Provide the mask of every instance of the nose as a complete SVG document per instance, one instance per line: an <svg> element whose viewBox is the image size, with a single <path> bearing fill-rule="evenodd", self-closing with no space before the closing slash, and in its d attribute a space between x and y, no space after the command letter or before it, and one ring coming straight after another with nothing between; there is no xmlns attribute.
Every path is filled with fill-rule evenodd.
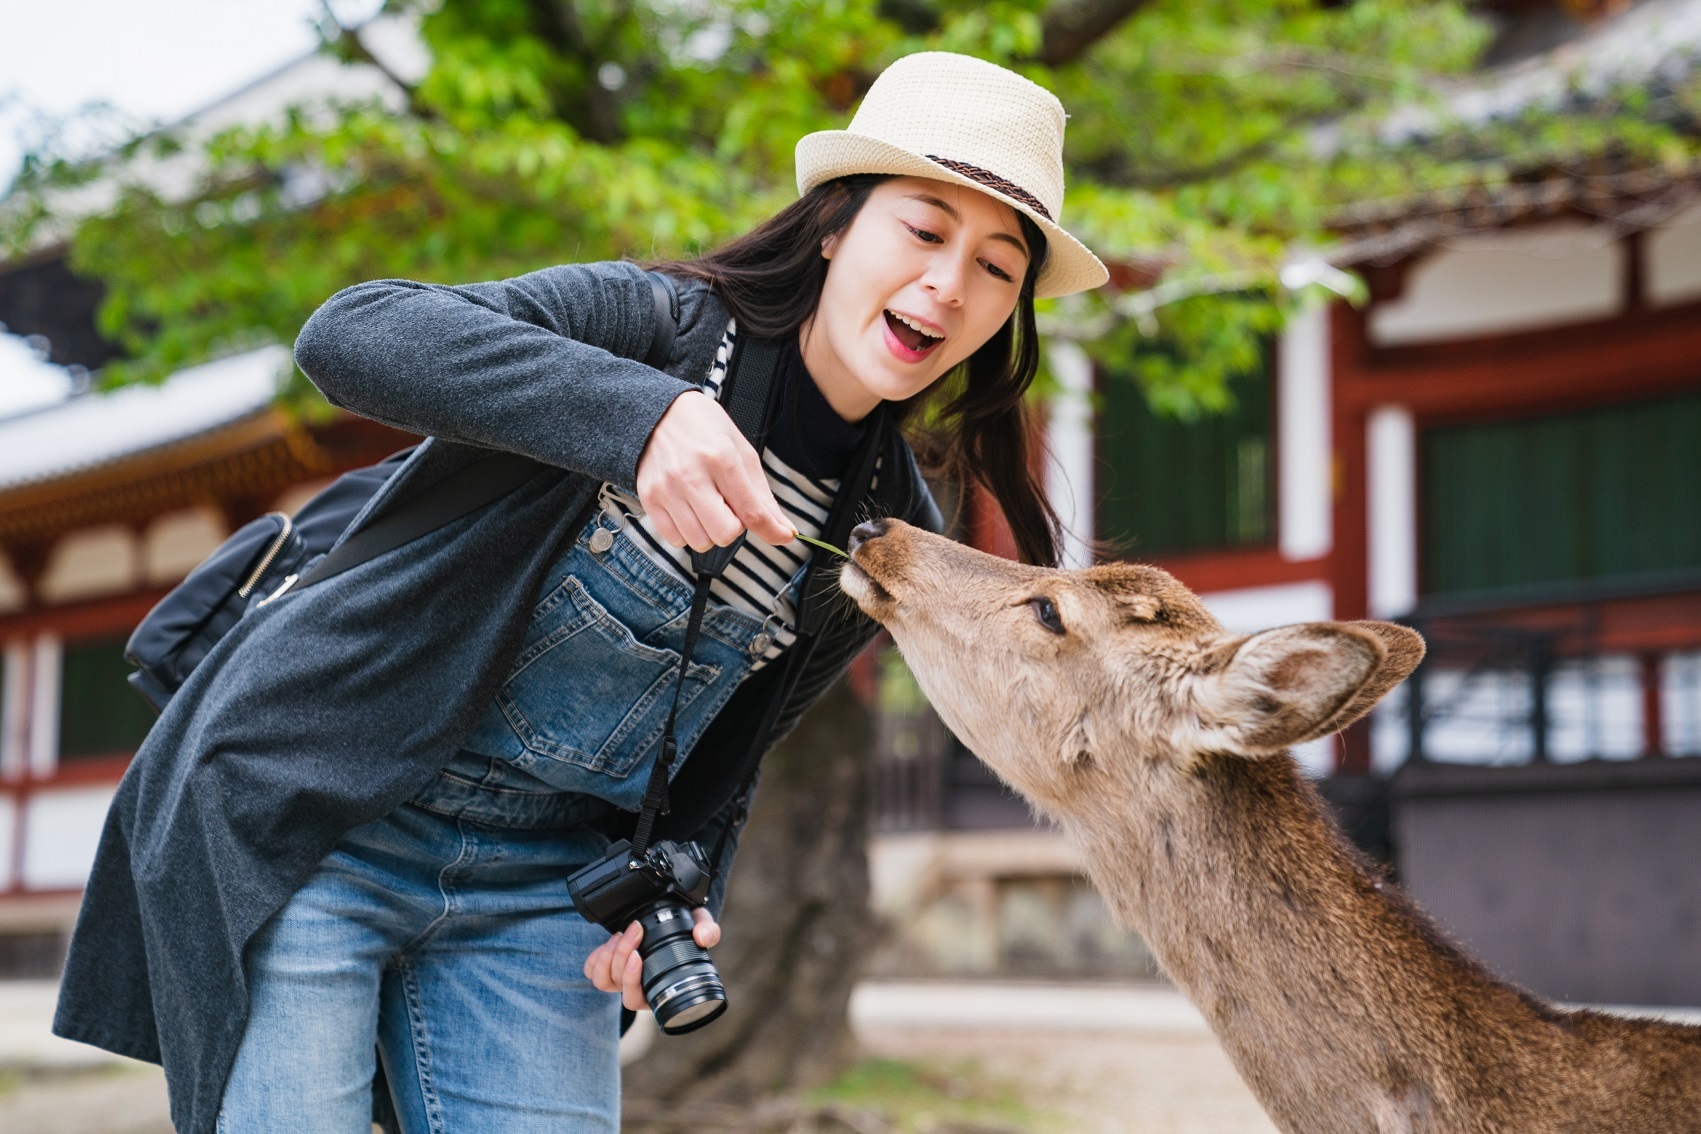
<svg viewBox="0 0 1701 1134"><path fill-rule="evenodd" d="M934 293L935 299L944 306L958 307L963 301L963 291L967 268L956 256L940 255L932 259L922 281L923 286Z"/></svg>
<svg viewBox="0 0 1701 1134"><path fill-rule="evenodd" d="M883 535L889 528L889 521L885 519L876 519L861 523L855 527L849 535L848 548L853 553L864 543Z"/></svg>

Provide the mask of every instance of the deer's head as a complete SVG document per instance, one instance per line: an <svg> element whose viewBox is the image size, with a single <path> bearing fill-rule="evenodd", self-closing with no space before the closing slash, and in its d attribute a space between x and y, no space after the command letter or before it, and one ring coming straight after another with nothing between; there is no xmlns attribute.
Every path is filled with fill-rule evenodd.
<svg viewBox="0 0 1701 1134"><path fill-rule="evenodd" d="M1210 753L1256 759L1277 756L1295 744L1337 731L1361 717L1422 660L1424 642L1410 629L1379 621L1295 624L1249 636L1228 635L1191 591L1158 567L1113 563L1072 571L1030 567L986 554L892 519L858 526L840 584L862 609L889 630L929 698L951 729L1004 779L1045 810L1058 814L1118 781L1189 769Z"/></svg>

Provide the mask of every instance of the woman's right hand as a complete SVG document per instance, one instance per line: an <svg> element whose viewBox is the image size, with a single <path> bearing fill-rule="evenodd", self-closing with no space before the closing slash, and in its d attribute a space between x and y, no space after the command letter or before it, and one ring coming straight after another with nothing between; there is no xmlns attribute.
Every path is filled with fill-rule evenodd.
<svg viewBox="0 0 1701 1134"><path fill-rule="evenodd" d="M701 391L688 391L675 399L650 435L638 462L636 487L640 501L659 535L675 547L688 546L699 553L730 544L745 530L773 545L789 542L795 534L770 490L758 453L740 433L719 403Z"/></svg>
<svg viewBox="0 0 1701 1134"><path fill-rule="evenodd" d="M599 991L621 993L623 1006L634 1012L645 1010L647 1006L642 987L642 958L638 948L642 941L643 931L640 923L633 920L622 933L613 935L589 954L584 965L584 974ZM720 940L720 928L708 910L700 907L693 910L693 941L703 949L713 948Z"/></svg>

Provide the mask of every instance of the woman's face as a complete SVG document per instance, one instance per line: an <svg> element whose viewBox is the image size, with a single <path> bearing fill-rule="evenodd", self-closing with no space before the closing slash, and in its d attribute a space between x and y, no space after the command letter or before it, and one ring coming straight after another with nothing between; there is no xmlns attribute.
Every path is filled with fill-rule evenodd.
<svg viewBox="0 0 1701 1134"><path fill-rule="evenodd" d="M829 263L819 305L799 330L803 361L830 404L846 421L858 421L883 400L900 400L913 396L967 358L1003 326L1015 308L1030 256L1014 209L991 196L950 182L901 176L878 184L848 227L822 244Z"/></svg>

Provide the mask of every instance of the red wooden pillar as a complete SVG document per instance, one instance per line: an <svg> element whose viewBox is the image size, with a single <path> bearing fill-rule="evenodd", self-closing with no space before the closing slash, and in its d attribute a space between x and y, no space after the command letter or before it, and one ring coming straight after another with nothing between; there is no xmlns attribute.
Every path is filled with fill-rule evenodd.
<svg viewBox="0 0 1701 1134"><path fill-rule="evenodd" d="M1640 673L1642 692L1643 718L1643 757L1657 757L1665 755L1664 742L1662 687L1662 654L1650 651L1640 655Z"/></svg>
<svg viewBox="0 0 1701 1134"><path fill-rule="evenodd" d="M1343 302L1332 305L1330 347L1334 500L1332 552L1330 566L1335 618L1344 620L1368 617L1368 518L1366 414L1354 388L1367 379L1362 366L1366 349L1364 313ZM1371 767L1370 727L1367 719L1342 732L1336 753L1337 774L1367 774Z"/></svg>

